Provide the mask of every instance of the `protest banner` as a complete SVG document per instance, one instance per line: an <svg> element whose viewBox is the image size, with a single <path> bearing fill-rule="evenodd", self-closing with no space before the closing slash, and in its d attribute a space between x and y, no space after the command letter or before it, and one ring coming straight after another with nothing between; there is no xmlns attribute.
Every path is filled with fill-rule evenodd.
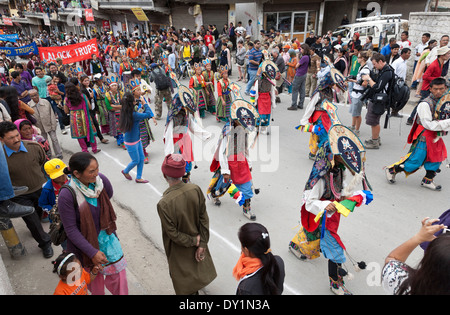
<svg viewBox="0 0 450 315"><path fill-rule="evenodd" d="M38 48L35 42L31 44L19 47L0 47L0 52L5 53L7 57L17 56L21 56L33 54L38 54Z"/></svg>
<svg viewBox="0 0 450 315"><path fill-rule="evenodd" d="M86 21L94 21L94 19L93 10L91 9L85 9L85 17Z"/></svg>
<svg viewBox="0 0 450 315"><path fill-rule="evenodd" d="M19 35L17 34L0 34L0 41L4 41L15 42L19 39Z"/></svg>
<svg viewBox="0 0 450 315"><path fill-rule="evenodd" d="M61 58L63 63L64 64L68 64L73 63L84 60L91 59L92 54L98 55L99 52L97 44L97 41L94 37L94 39L80 43L75 44L66 46L50 47L39 47L39 55L42 60L47 63L56 62L56 58Z"/></svg>
<svg viewBox="0 0 450 315"><path fill-rule="evenodd" d="M2 18L3 24L11 26L13 26L13 22L12 22L11 18L3 16Z"/></svg>

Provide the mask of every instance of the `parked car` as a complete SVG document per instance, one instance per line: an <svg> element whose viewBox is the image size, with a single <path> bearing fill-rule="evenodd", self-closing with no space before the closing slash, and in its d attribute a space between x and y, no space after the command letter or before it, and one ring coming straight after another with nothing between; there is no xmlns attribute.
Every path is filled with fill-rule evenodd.
<svg viewBox="0 0 450 315"><path fill-rule="evenodd" d="M340 34L344 43L348 43L352 38L355 32L359 33L361 42L362 46L366 41L367 36L372 36L372 41L375 51L387 44L390 38L394 37L399 40L401 33L408 24L408 20L401 19L401 14L395 15L383 15L356 19L355 23L339 26L333 33L333 38Z"/></svg>

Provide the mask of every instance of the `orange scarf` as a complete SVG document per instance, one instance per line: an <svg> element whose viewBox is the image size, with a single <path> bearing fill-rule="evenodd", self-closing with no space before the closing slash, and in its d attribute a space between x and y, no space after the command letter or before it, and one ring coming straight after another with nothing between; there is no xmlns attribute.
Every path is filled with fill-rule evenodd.
<svg viewBox="0 0 450 315"><path fill-rule="evenodd" d="M255 272L263 266L262 261L258 258L254 258L248 257L246 256L242 253L236 265L233 269L233 275L238 281L240 280L247 275L251 274Z"/></svg>

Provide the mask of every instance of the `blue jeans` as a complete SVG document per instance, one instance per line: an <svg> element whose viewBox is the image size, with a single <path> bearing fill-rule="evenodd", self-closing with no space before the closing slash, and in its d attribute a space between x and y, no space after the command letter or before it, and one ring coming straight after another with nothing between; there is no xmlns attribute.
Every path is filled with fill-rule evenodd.
<svg viewBox="0 0 450 315"><path fill-rule="evenodd" d="M2 144L0 144L0 179L1 177L0 184L0 201L3 201L8 200L14 197L15 196L13 188L10 177L7 163Z"/></svg>
<svg viewBox="0 0 450 315"><path fill-rule="evenodd" d="M246 88L245 93L250 93L250 91L253 85L256 80L256 75L258 70L256 69L250 69L249 67L248 72L250 78L247 84Z"/></svg>
<svg viewBox="0 0 450 315"><path fill-rule="evenodd" d="M141 179L142 177L143 170L145 158L141 140L137 144L131 145L126 145L127 150L132 160L125 169L124 173L128 174L133 168L137 166L137 174L136 179Z"/></svg>

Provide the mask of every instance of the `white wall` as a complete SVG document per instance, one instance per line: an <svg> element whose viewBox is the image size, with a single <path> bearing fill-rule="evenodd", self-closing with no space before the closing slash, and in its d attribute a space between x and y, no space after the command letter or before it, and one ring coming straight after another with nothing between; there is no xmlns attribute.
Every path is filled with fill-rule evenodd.
<svg viewBox="0 0 450 315"><path fill-rule="evenodd" d="M450 35L450 12L412 12L409 16L409 39L412 45L412 55L415 53L414 48L421 42L421 38L423 33L431 33L431 38L439 41L442 35ZM407 78L412 78L412 71L414 63L413 55L408 62L408 74Z"/></svg>

